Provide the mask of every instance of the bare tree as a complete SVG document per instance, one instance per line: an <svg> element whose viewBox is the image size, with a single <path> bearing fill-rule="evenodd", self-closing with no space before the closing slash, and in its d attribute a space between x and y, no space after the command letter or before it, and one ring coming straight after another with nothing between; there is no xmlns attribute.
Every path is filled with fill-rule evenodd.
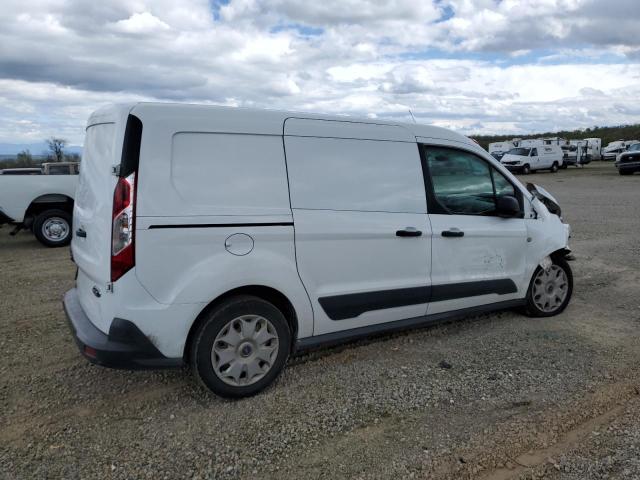
<svg viewBox="0 0 640 480"><path fill-rule="evenodd" d="M50 157L52 161L59 162L64 161L64 148L68 141L60 138L52 137L46 140L50 153Z"/></svg>

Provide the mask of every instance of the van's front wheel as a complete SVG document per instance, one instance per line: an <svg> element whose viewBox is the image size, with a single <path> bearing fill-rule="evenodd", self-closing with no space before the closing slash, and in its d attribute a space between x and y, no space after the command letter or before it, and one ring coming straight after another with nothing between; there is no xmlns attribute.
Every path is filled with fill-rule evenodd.
<svg viewBox="0 0 640 480"><path fill-rule="evenodd" d="M288 324L283 314L274 305L257 297L243 295L227 300L208 314L193 340L190 359L193 370L206 387L222 397L236 398L254 395L270 385L283 369L289 355L291 344L291 335Z"/></svg>
<svg viewBox="0 0 640 480"><path fill-rule="evenodd" d="M530 165L526 164L522 167L522 174L527 175L531 173Z"/></svg>
<svg viewBox="0 0 640 480"><path fill-rule="evenodd" d="M34 234L40 243L48 247L59 247L68 245L72 237L72 219L71 214L64 210L50 209L39 214L35 219L32 228Z"/></svg>
<svg viewBox="0 0 640 480"><path fill-rule="evenodd" d="M571 268L565 259L560 257L556 257L552 259L552 264L546 269L538 266L534 274L529 287L526 300L525 313L530 316L537 317L547 317L556 315L560 313L565 309L569 302L572 294L573 284L573 280Z"/></svg>

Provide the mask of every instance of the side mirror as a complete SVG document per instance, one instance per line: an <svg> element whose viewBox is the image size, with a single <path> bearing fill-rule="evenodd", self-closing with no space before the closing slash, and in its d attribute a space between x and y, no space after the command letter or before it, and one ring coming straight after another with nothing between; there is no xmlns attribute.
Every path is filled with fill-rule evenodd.
<svg viewBox="0 0 640 480"><path fill-rule="evenodd" d="M497 198L496 209L498 215L507 218L519 216L521 212L519 201L516 198L510 195L505 195Z"/></svg>

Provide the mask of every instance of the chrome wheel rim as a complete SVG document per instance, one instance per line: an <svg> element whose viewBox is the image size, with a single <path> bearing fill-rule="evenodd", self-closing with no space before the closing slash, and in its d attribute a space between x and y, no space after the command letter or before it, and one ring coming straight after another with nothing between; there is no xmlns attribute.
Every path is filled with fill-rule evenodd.
<svg viewBox="0 0 640 480"><path fill-rule="evenodd" d="M70 230L68 222L64 219L60 217L49 217L43 224L41 229L44 237L48 240L54 242L58 242L65 239L68 235Z"/></svg>
<svg viewBox="0 0 640 480"><path fill-rule="evenodd" d="M260 315L243 315L230 321L220 330L213 344L211 355L211 361L215 373L224 383L234 386L247 386L255 383L264 377L271 369L278 355L279 340L276 329L270 321Z"/></svg>
<svg viewBox="0 0 640 480"><path fill-rule="evenodd" d="M556 265L552 265L549 269L541 269L537 274L533 282L533 301L537 308L546 313L552 312L560 308L567 297L569 284L566 272L560 267Z"/></svg>

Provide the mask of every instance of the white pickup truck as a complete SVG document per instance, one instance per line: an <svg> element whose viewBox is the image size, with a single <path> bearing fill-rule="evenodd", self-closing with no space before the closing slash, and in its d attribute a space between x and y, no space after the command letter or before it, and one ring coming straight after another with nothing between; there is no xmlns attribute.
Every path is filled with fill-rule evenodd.
<svg viewBox="0 0 640 480"><path fill-rule="evenodd" d="M72 237L72 216L75 193L79 176L71 173L61 174L57 172L47 164L43 164L40 175L25 171L24 175L14 170L5 174L0 170L0 225L5 224L15 225L12 236L22 229L30 229L42 244L49 247L55 247L68 245ZM79 169L75 168L76 174Z"/></svg>

